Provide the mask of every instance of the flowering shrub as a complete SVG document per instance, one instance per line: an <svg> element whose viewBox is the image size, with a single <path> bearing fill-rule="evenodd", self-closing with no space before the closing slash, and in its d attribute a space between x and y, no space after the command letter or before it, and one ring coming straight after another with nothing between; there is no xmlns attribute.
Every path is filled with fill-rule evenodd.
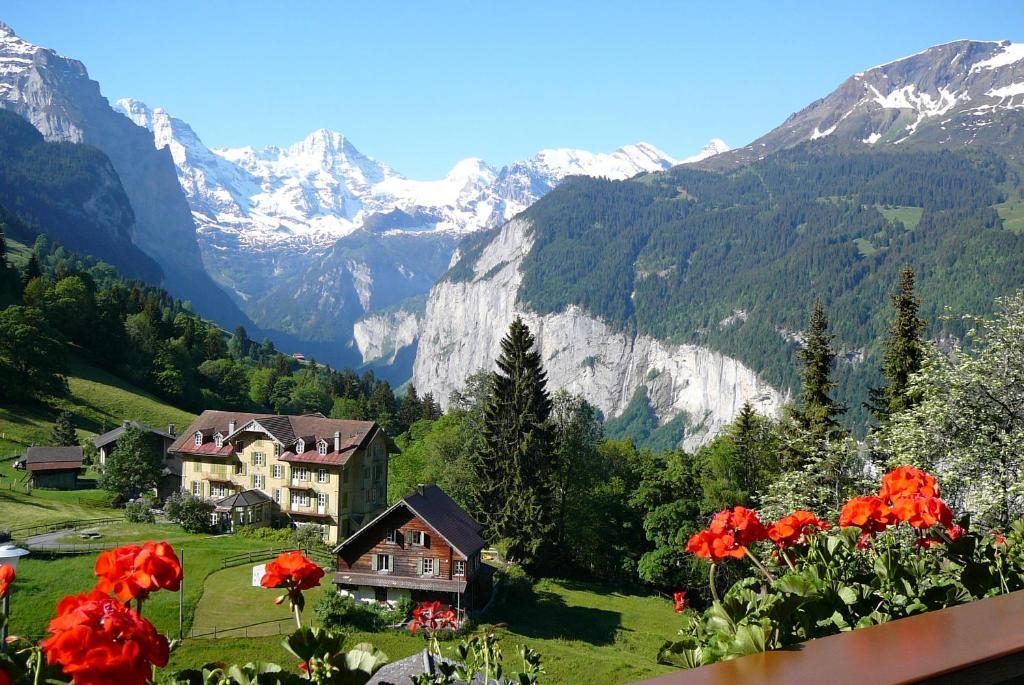
<svg viewBox="0 0 1024 685"><path fill-rule="evenodd" d="M764 527L756 513L739 507L717 513L707 529L692 536L686 549L710 562L713 603L701 613L675 600L684 622L679 639L665 643L659 653L660 662L686 667L694 667L933 610L1024 588L1024 521L1016 521L1006 535L994 531L980 534L967 531L966 521L956 522L950 508L943 500L934 476L906 465L883 476L878 494L853 498L840 509L837 529L810 512L796 511ZM719 600L714 586L715 568L722 563L736 564L749 559L752 572L729 588ZM759 547L764 563L754 554Z"/></svg>

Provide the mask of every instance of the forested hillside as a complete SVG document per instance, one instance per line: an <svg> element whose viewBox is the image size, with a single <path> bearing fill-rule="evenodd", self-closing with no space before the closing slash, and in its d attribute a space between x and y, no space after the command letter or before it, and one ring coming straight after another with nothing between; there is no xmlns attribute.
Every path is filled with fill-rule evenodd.
<svg viewBox="0 0 1024 685"><path fill-rule="evenodd" d="M868 418L861 405L878 378L878 342L885 329L888 298L905 264L915 270L931 337L964 333L954 315L990 311L993 299L1024 285L1024 236L1004 225L1004 215L1022 197L1020 170L995 154L975 151L852 151L818 142L784 151L724 175L682 167L621 182L576 177L525 212L533 224L534 245L525 261L519 300L543 314L575 304L615 325L670 340L705 344L748 363L778 387L796 388L794 355L813 300L821 297L834 324L841 361L838 373L840 399L852 407L847 419L860 430ZM477 250L470 244L447 278L459 280ZM940 318L947 306L954 318Z"/></svg>

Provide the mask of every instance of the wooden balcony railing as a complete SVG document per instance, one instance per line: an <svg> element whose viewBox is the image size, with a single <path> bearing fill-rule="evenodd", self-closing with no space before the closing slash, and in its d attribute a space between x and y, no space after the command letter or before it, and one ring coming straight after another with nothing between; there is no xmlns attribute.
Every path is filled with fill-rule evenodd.
<svg viewBox="0 0 1024 685"><path fill-rule="evenodd" d="M789 685L807 683L831 685L900 685L909 683L989 685L1024 682L1024 590L951 608L922 614L880 625L809 641L791 648L763 653L675 673L645 681L641 685Z"/></svg>

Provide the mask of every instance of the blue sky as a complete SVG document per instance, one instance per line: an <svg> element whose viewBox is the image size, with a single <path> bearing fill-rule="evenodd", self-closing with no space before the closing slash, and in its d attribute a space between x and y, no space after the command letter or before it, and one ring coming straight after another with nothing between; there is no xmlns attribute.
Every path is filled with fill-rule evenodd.
<svg viewBox="0 0 1024 685"><path fill-rule="evenodd" d="M135 97L188 121L210 147L288 144L323 126L344 133L360 150L417 179L441 176L459 159L476 155L495 165L526 157L542 147L571 146L603 151L643 139L680 158L698 150L710 137L721 137L734 147L745 144L832 89L854 72L957 38L1024 40L1024 3L1018 2L751 2L486 2L252 2L4 0L0 17L27 39L83 61L108 98Z"/></svg>

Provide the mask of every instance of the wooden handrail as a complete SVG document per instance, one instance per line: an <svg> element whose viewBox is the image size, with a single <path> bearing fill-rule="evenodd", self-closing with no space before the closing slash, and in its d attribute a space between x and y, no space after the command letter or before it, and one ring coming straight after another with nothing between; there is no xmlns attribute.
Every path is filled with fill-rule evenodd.
<svg viewBox="0 0 1024 685"><path fill-rule="evenodd" d="M1024 590L836 635L808 641L790 648L762 653L675 673L644 681L642 685L790 685L798 683L821 683L829 685L902 685L910 683L967 683L978 685L1024 681Z"/></svg>

